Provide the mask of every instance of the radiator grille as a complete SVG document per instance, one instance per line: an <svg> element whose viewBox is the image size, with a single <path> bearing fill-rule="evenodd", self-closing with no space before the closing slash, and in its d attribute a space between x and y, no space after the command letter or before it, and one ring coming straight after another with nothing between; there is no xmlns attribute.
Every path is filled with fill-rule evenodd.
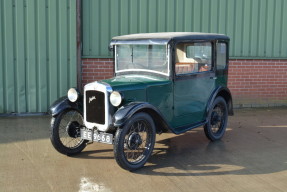
<svg viewBox="0 0 287 192"><path fill-rule="evenodd" d="M85 102L86 108L86 121L89 122L100 124L105 124L105 94L102 92L98 91L94 91L88 90L90 91L86 91L86 104Z"/></svg>

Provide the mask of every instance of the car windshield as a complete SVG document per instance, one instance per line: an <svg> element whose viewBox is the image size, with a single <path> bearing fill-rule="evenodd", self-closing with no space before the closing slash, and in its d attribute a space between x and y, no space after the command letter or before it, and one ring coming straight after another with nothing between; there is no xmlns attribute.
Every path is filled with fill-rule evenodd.
<svg viewBox="0 0 287 192"><path fill-rule="evenodd" d="M168 62L167 45L130 45L125 44L121 45L116 45L116 72L136 71L149 72L160 73L158 74L168 75L169 71Z"/></svg>

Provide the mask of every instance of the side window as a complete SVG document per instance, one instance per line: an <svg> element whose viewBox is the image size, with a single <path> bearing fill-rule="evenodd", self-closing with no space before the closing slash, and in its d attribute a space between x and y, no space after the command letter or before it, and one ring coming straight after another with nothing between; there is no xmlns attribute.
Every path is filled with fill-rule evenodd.
<svg viewBox="0 0 287 192"><path fill-rule="evenodd" d="M226 65L227 54L226 49L227 51L226 43L218 43L217 46L217 58L216 56L217 69L220 70L225 69Z"/></svg>
<svg viewBox="0 0 287 192"><path fill-rule="evenodd" d="M202 42L198 43L179 43L176 48L176 64L175 66L176 74L184 74L201 72L210 71L212 66L212 46L211 42Z"/></svg>

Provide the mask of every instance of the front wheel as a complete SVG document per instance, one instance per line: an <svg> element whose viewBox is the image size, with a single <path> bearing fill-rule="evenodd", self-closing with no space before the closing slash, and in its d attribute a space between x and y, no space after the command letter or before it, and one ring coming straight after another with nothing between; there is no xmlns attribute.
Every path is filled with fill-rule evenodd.
<svg viewBox="0 0 287 192"><path fill-rule="evenodd" d="M146 162L150 156L153 150L155 142L155 126L152 118L147 114L142 112L134 115L123 127L118 129L116 133L114 147L114 152L115 158L120 167L127 170L132 171L143 167Z"/></svg>
<svg viewBox="0 0 287 192"><path fill-rule="evenodd" d="M52 117L51 122L50 139L55 149L59 152L66 155L71 155L79 153L85 148L87 141L80 138L80 129L83 124L83 118L81 114L77 111L75 110L66 110L54 117Z"/></svg>
<svg viewBox="0 0 287 192"><path fill-rule="evenodd" d="M207 118L207 122L204 127L204 130L206 137L212 141L220 140L223 136L225 132L227 124L228 116L227 106L226 102L223 98L219 96L214 101L208 113Z"/></svg>

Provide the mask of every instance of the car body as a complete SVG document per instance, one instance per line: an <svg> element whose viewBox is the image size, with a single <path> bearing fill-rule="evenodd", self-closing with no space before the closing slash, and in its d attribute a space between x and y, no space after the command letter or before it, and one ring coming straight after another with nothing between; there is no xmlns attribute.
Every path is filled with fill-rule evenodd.
<svg viewBox="0 0 287 192"><path fill-rule="evenodd" d="M134 170L143 166L150 155L155 141L154 133L171 132L179 134L200 126L204 126L206 136L212 141L220 139L225 131L228 115L233 115L232 96L227 86L228 74L228 61L229 39L226 35L219 34L185 32L155 33L134 34L114 37L109 45L114 54L115 62L115 77L90 83L85 86L82 96L76 89L69 90L68 97L60 99L51 106L51 113L54 120L58 115L67 110L74 110L83 115L83 122L66 129L70 136L76 134L73 138L81 138L82 145L87 141L96 141L105 143L114 144L115 157L121 167L128 170ZM143 149L142 157L136 162L127 160L127 153L121 152L125 150L139 150L140 145ZM53 144L57 150L63 153L69 153L64 150L59 150L55 141L51 138ZM145 133L148 137L143 141L141 133ZM213 129L214 126L218 128L214 133Z"/></svg>

